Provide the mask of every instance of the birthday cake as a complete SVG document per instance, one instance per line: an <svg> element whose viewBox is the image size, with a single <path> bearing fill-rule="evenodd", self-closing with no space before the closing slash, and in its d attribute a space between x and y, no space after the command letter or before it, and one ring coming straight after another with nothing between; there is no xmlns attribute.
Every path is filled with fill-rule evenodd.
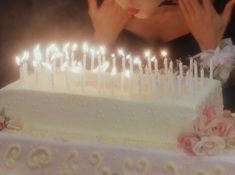
<svg viewBox="0 0 235 175"><path fill-rule="evenodd" d="M1 117L3 130L0 136L1 157L0 172L27 175L32 173L36 175L57 174L64 174L68 175L83 174L164 174L184 175L188 174L203 175L213 174L230 175L234 170L235 160L230 156L226 155L226 146L234 147L233 131L226 131L226 138L222 136L220 141L216 131L202 128L205 123L213 123L212 119L223 111L221 86L220 82L212 79L205 78L202 70L198 78L196 62L193 71L189 70L187 74L183 75L181 66L179 75L175 76L171 63L164 60L164 74L159 73L156 61L154 71L149 67L144 71L139 59L133 59L129 55L128 64L122 64L122 72L118 72L115 63L116 57L112 56L113 60L112 67L102 55L97 54L97 68L93 64L94 54L91 54L91 69L87 70L86 62L89 56L84 53L82 65L74 60L75 54L61 62L62 55L54 46L53 51L57 55L47 52L48 61L42 62L42 55L34 54L34 74L27 75L29 54L24 53L23 59L16 58L20 66L21 79L0 90L0 106L2 110ZM215 157L198 157L189 156L185 152L197 155L204 155L225 154ZM213 140L205 140L204 135L213 137ZM178 148L178 141L185 150L184 152ZM65 59L68 54L68 50L64 49ZM39 53L39 47L36 48L34 53ZM189 132L194 127L195 133ZM211 145L203 144L209 141ZM206 118L197 118L202 115ZM232 115L226 112L226 116ZM218 143L219 147L214 145Z"/></svg>

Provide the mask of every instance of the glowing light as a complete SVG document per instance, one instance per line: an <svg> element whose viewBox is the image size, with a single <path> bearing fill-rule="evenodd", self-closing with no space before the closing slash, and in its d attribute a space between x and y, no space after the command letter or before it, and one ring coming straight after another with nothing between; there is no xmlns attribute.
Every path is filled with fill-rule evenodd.
<svg viewBox="0 0 235 175"><path fill-rule="evenodd" d="M158 59L154 56L151 58L152 63L153 62Z"/></svg>
<svg viewBox="0 0 235 175"><path fill-rule="evenodd" d="M123 57L125 56L124 50L122 49L118 49L118 54Z"/></svg>
<svg viewBox="0 0 235 175"><path fill-rule="evenodd" d="M21 60L19 56L16 56L15 61L18 66L20 66L21 62Z"/></svg>
<svg viewBox="0 0 235 175"><path fill-rule="evenodd" d="M145 56L146 58L150 57L151 53L151 52L152 51L149 50L145 51Z"/></svg>
<svg viewBox="0 0 235 175"><path fill-rule="evenodd" d="M161 53L162 58L163 57L167 57L168 56L168 52L166 50L162 50Z"/></svg>

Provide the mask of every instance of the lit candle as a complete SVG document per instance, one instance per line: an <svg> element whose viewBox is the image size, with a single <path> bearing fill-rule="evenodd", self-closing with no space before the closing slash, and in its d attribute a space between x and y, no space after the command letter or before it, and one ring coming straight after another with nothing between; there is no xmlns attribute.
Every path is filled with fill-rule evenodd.
<svg viewBox="0 0 235 175"><path fill-rule="evenodd" d="M117 73L116 66L113 66L111 74L111 79L112 83L111 81L112 85L111 84L112 88L111 86L112 92L111 91L113 97L115 94L115 84L114 77L115 77Z"/></svg>
<svg viewBox="0 0 235 175"><path fill-rule="evenodd" d="M87 56L88 50L89 52L89 48L86 42L85 42L82 47L83 49L83 67L86 71Z"/></svg>
<svg viewBox="0 0 235 175"><path fill-rule="evenodd" d="M189 68L190 72L190 76L192 76L193 70L193 62L194 62L193 58L190 58L190 67Z"/></svg>
<svg viewBox="0 0 235 175"><path fill-rule="evenodd" d="M15 61L19 68L20 78L19 77L21 84L24 80L23 77L24 79L23 74L23 69L21 64L21 60L19 56L16 56Z"/></svg>
<svg viewBox="0 0 235 175"><path fill-rule="evenodd" d="M150 50L146 50L148 51L145 51L145 57L147 60L148 66L148 70L149 72L147 73L151 74L152 73L152 69L151 58L151 54Z"/></svg>
<svg viewBox="0 0 235 175"><path fill-rule="evenodd" d="M130 79L131 79L131 73L129 69L128 69L126 70L125 71L125 78ZM129 91L131 95L133 90L132 87L132 81L129 81Z"/></svg>
<svg viewBox="0 0 235 175"><path fill-rule="evenodd" d="M168 62L167 58L164 58L164 71L167 76L168 73Z"/></svg>
<svg viewBox="0 0 235 175"><path fill-rule="evenodd" d="M100 47L100 52L102 56L102 63L103 65L106 61L106 48L103 46Z"/></svg>
<svg viewBox="0 0 235 175"><path fill-rule="evenodd" d="M72 46L71 60L71 62L72 64L75 60L75 52L77 51L78 47L77 43L74 43Z"/></svg>
<svg viewBox="0 0 235 175"><path fill-rule="evenodd" d="M200 76L201 74L200 85L201 89L205 88L204 87L204 79L205 77L204 72L204 68L201 68Z"/></svg>
<svg viewBox="0 0 235 175"><path fill-rule="evenodd" d="M65 44L63 48L63 53L64 51L66 61L69 61L70 59L69 55L69 51L70 43L69 42Z"/></svg>
<svg viewBox="0 0 235 175"><path fill-rule="evenodd" d="M127 58L129 60L130 72L132 75L134 72L133 63L133 59L131 55L127 55L126 59Z"/></svg>
<svg viewBox="0 0 235 175"><path fill-rule="evenodd" d="M50 80L49 81L51 85L52 90L54 90L54 86L55 82L54 81L54 72L52 67L53 67L51 63L43 62L42 64L49 73L50 77L49 75L50 79L49 77Z"/></svg>
<svg viewBox="0 0 235 175"><path fill-rule="evenodd" d="M91 59L91 66L90 70L91 68L91 73L94 69L94 65L95 57L95 50L94 49L90 49Z"/></svg>
<svg viewBox="0 0 235 175"><path fill-rule="evenodd" d="M181 79L183 79L183 63L181 61L179 64L180 78Z"/></svg>
<svg viewBox="0 0 235 175"><path fill-rule="evenodd" d="M123 50L124 49L118 49L118 53L122 58L122 71L125 72L126 66L126 59L125 54Z"/></svg>
<svg viewBox="0 0 235 175"><path fill-rule="evenodd" d="M138 87L138 93L140 97L142 94L142 82L143 70L141 62L139 57L136 57L134 60L134 64L138 65L139 71Z"/></svg>
<svg viewBox="0 0 235 175"><path fill-rule="evenodd" d="M34 50L33 52L34 56L34 59L32 63L33 63L34 70L35 76L35 81L37 86L38 86L39 80L39 74L41 65L42 55L40 49L40 45L38 44Z"/></svg>
<svg viewBox="0 0 235 175"><path fill-rule="evenodd" d="M197 83L198 77L198 65L196 61L194 63L194 74L195 80Z"/></svg>
<svg viewBox="0 0 235 175"><path fill-rule="evenodd" d="M214 79L213 78L213 68L214 70L213 65L213 59L210 59L210 80Z"/></svg>
<svg viewBox="0 0 235 175"><path fill-rule="evenodd" d="M139 57L136 57L134 60L134 64L138 65L140 75L141 74L143 74L143 69L141 61Z"/></svg>
<svg viewBox="0 0 235 175"><path fill-rule="evenodd" d="M154 63L155 76L159 75L158 74L158 70L159 72L158 67L158 59L156 57L152 57L152 62L154 62Z"/></svg>
<svg viewBox="0 0 235 175"><path fill-rule="evenodd" d="M24 80L28 75L28 67L29 53L28 51L24 51L22 59L23 67L23 75L24 79L23 77Z"/></svg>
<svg viewBox="0 0 235 175"><path fill-rule="evenodd" d="M173 73L173 63L174 62L170 61L170 66L169 64L170 70L171 76Z"/></svg>

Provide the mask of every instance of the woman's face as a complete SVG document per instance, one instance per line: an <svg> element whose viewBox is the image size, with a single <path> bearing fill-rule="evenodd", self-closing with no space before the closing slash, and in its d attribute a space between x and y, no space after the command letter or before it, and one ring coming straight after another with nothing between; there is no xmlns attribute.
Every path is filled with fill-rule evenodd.
<svg viewBox="0 0 235 175"><path fill-rule="evenodd" d="M129 11L133 12L138 12L135 16L139 18L146 18L155 12L156 10L159 6L164 0L116 0L116 1L123 9L127 9Z"/></svg>

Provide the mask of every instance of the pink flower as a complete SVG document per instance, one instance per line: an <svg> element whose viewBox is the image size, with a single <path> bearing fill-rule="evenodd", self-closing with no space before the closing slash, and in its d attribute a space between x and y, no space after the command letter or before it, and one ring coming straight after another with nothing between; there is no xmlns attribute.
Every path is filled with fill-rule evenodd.
<svg viewBox="0 0 235 175"><path fill-rule="evenodd" d="M202 114L208 119L206 120L210 120L213 119L216 115L216 113L213 107L206 105L205 105L203 109Z"/></svg>
<svg viewBox="0 0 235 175"><path fill-rule="evenodd" d="M5 127L5 117L4 117L0 115L0 131L4 129Z"/></svg>
<svg viewBox="0 0 235 175"><path fill-rule="evenodd" d="M179 146L184 149L185 152L190 155L194 155L193 148L196 144L198 141L199 143L199 138L193 133L182 133L178 139Z"/></svg>
<svg viewBox="0 0 235 175"><path fill-rule="evenodd" d="M223 153L225 149L226 145L225 140L223 138L216 136L203 136L200 141L196 143L193 147L193 153L194 151L195 155L202 156L209 155L207 156L214 155L215 155Z"/></svg>
<svg viewBox="0 0 235 175"><path fill-rule="evenodd" d="M235 138L235 123L233 118L232 117L228 117L220 116L211 121L206 127L206 133L210 135L223 137L226 138Z"/></svg>
<svg viewBox="0 0 235 175"><path fill-rule="evenodd" d="M194 122L194 129L196 134L200 136L205 135L210 135L224 137L231 138L235 138L235 122L233 118L232 113L228 111L224 111L220 116L215 116L215 112L208 106L204 108L203 113L204 115L198 117Z"/></svg>

